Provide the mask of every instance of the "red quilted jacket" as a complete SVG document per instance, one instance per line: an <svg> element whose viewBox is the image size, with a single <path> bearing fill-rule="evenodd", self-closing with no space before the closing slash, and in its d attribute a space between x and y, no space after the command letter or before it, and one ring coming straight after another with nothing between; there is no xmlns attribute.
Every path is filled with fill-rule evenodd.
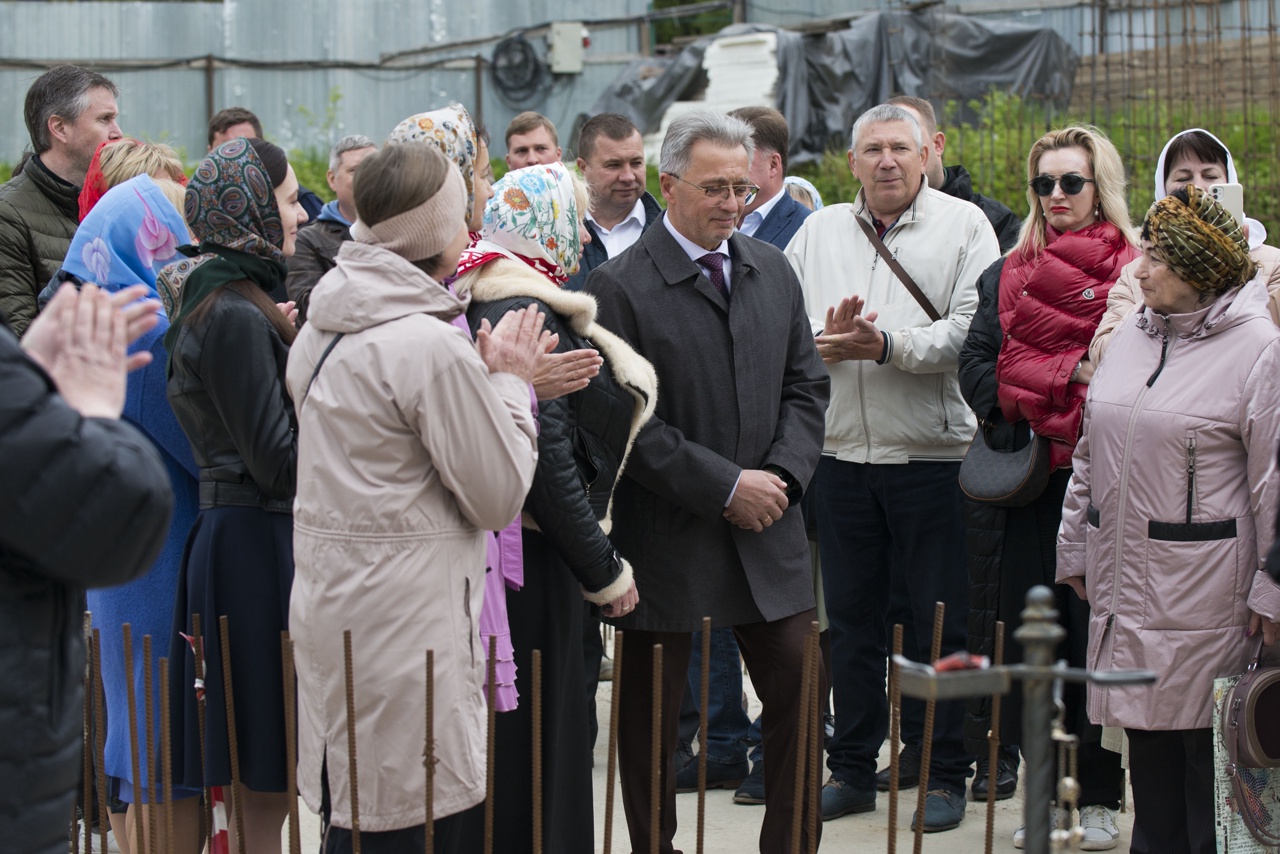
<svg viewBox="0 0 1280 854"><path fill-rule="evenodd" d="M998 308L1003 340L997 363L998 398L1003 414L1010 423L1026 418L1035 433L1052 441L1051 467L1070 467L1071 456L1079 436L1086 385L1068 381L1078 362L1084 357L1106 307L1108 293L1125 265L1139 254L1126 235L1109 222L1099 222L1078 231L1057 234L1050 228L1050 245L1039 256L1027 258L1016 252L1008 257L1001 273Z"/></svg>

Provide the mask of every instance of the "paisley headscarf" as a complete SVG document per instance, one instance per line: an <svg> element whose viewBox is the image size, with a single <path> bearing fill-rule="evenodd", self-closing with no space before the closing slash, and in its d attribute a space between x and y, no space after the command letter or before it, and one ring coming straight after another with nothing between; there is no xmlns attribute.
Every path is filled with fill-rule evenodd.
<svg viewBox="0 0 1280 854"><path fill-rule="evenodd" d="M95 283L103 289L114 291L137 284L144 284L151 290L149 296L156 297L156 277L161 268L179 257L178 246L188 239L186 223L171 202L148 175L139 175L107 191L87 215L75 233L62 268L82 281Z"/></svg>
<svg viewBox="0 0 1280 854"><path fill-rule="evenodd" d="M1184 189L1187 202L1182 202L1183 191L1177 191L1159 200L1152 205L1143 224L1142 237L1155 245L1170 267L1183 281L1200 291L1216 296L1232 288L1242 285L1255 275L1258 265L1249 257L1249 245L1239 224L1211 195L1195 185L1189 183Z"/></svg>
<svg viewBox="0 0 1280 854"><path fill-rule="evenodd" d="M580 222L584 212L579 210L572 174L560 163L527 167L509 172L494 185L494 197L487 202L479 241L463 253L458 268L458 276L501 256L524 261L559 285L578 270L581 251Z"/></svg>
<svg viewBox="0 0 1280 854"><path fill-rule="evenodd" d="M247 139L239 138L227 141L208 154L195 171L186 189L185 217L201 247L182 246L179 251L188 257L165 267L157 281L157 289L173 322L164 342L172 354L182 321L205 299L225 283L248 278L269 294L285 280L288 270L283 249L284 237L283 222L266 168Z"/></svg>
<svg viewBox="0 0 1280 854"><path fill-rule="evenodd" d="M478 135L474 122L465 108L460 103L453 103L447 107L414 115L401 121L392 132L387 141L390 145L412 142L422 142L434 145L460 168L466 190L467 217L474 208L476 159L479 148Z"/></svg>

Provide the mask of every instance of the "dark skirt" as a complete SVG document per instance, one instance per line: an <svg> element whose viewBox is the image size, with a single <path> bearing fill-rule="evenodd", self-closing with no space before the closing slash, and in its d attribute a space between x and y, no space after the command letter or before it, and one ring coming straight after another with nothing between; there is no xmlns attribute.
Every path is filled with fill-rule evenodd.
<svg viewBox="0 0 1280 854"><path fill-rule="evenodd" d="M293 577L292 516L249 507L222 507L201 511L188 537L176 594L174 638L169 649L173 771L174 781L192 787L229 785L231 781L230 748L223 681L218 617L227 616L240 780L250 791L279 792L286 789L284 705L281 634L288 626L289 596ZM193 635L191 614L200 613L204 648L204 757L198 711L195 663L191 647L178 632Z"/></svg>
<svg viewBox="0 0 1280 854"><path fill-rule="evenodd" d="M519 708L496 716L494 815L495 819L495 851L513 854L532 851L532 728L533 688L532 651L542 651L542 752L543 850L567 854L593 854L594 844L592 761L585 693L582 588L551 544L540 534L523 530L524 586L520 591L507 591L508 612L517 671Z"/></svg>

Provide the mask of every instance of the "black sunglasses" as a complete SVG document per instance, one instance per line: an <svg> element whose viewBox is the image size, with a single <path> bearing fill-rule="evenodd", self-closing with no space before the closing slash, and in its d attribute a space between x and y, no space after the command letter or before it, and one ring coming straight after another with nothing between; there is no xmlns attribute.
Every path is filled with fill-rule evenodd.
<svg viewBox="0 0 1280 854"><path fill-rule="evenodd" d="M1083 189L1086 183L1095 183L1094 179L1086 178L1078 174L1069 173L1056 178L1049 175L1040 175L1030 181L1029 186L1036 195L1042 197L1050 196L1053 192L1055 184L1061 186L1062 191L1067 195L1073 196L1079 194Z"/></svg>

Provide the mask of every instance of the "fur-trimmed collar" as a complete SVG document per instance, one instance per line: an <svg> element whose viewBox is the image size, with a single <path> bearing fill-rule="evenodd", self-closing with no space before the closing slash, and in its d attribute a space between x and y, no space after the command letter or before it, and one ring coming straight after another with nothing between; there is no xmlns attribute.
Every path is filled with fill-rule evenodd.
<svg viewBox="0 0 1280 854"><path fill-rule="evenodd" d="M498 259L469 272L453 284L460 295L469 291L472 299L483 303L522 297L536 299L551 308L578 335L591 341L602 355L615 381L630 393L635 401L629 436L610 495L607 511L600 524L606 536L610 531L614 490L623 473L638 432L654 413L658 392L658 380L653 366L620 337L595 323L597 303L590 294L562 289L521 262ZM609 593L611 597L598 604L614 600L624 592L630 578L630 565L623 561L627 581L622 590L616 591L618 580L597 594L587 594L588 599ZM524 527L536 527L527 513L522 515Z"/></svg>

